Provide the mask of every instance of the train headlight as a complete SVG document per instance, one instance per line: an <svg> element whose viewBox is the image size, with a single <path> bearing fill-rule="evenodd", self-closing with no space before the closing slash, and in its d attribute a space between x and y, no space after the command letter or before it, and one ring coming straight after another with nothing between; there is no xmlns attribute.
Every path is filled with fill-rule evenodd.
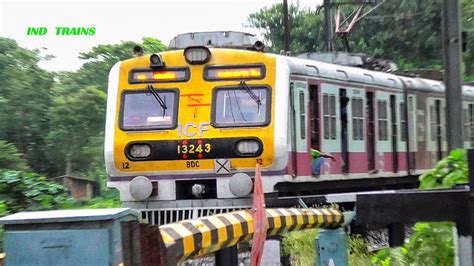
<svg viewBox="0 0 474 266"><path fill-rule="evenodd" d="M229 184L229 189L234 196L239 197L244 197L251 193L253 187L253 183L252 180L249 175L248 175L244 173L237 173L230 177Z"/></svg>
<svg viewBox="0 0 474 266"><path fill-rule="evenodd" d="M193 46L191 47L187 47L184 51L184 56L186 60L189 64L204 64L208 62L210 60L211 54L210 50L206 47L202 46Z"/></svg>
<svg viewBox="0 0 474 266"><path fill-rule="evenodd" d="M151 154L151 147L147 144L133 144L128 147L128 152L131 158L132 157L134 159L143 159L148 158Z"/></svg>
<svg viewBox="0 0 474 266"><path fill-rule="evenodd" d="M260 145L258 141L254 140L242 140L238 142L236 146L237 151L242 155L256 155L260 149Z"/></svg>
<svg viewBox="0 0 474 266"><path fill-rule="evenodd" d="M153 190L153 186L152 183L147 177L143 176L137 176L130 182L129 187L129 191L133 198L137 200L144 200L148 198L152 195Z"/></svg>

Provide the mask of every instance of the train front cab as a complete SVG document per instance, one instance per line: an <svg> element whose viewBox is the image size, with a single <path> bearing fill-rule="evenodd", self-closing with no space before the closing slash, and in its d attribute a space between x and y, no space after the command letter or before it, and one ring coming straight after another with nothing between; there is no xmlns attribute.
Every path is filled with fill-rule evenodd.
<svg viewBox="0 0 474 266"><path fill-rule="evenodd" d="M178 200L195 200L200 203L187 203L214 206L218 204L211 199L228 199L227 204L237 197L247 196L251 193L253 172L257 163L261 164L265 176L284 171L286 166L285 155L275 155L286 148L287 141L281 137L274 139L275 132L282 136L286 133L284 119L275 119L275 101L285 102L285 96L276 94L276 56L257 52L225 49L209 49L210 55L205 63L190 62L183 54L183 50L163 52L158 55L164 66L157 68L150 68L150 58L145 56L123 61L112 69L109 80L105 154L110 187L115 187L120 191L121 199L133 207L141 206L146 202L147 207L179 207ZM231 187L231 180L236 174L240 174L238 181L237 191ZM274 188L265 182L264 189L271 192Z"/></svg>

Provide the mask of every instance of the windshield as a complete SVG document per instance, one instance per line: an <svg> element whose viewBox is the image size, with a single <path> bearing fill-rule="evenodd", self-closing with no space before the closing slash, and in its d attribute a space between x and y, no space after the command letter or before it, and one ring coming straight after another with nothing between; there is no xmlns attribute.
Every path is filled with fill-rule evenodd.
<svg viewBox="0 0 474 266"><path fill-rule="evenodd" d="M126 130L141 130L160 129L173 128L176 124L176 91L156 91L165 104L160 103L150 92L141 91L139 92L127 92L123 94L122 106L121 129Z"/></svg>
<svg viewBox="0 0 474 266"><path fill-rule="evenodd" d="M216 90L214 100L213 124L218 127L249 126L258 126L267 125L270 119L269 114L269 89L265 87L249 88L253 94L242 87L235 87L231 88L222 88ZM259 103L251 96L255 95L260 101Z"/></svg>

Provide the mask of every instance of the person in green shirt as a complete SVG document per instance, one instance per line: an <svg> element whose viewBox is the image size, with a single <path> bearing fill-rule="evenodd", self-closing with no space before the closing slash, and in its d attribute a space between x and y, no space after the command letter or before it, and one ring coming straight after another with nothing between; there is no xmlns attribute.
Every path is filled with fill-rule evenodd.
<svg viewBox="0 0 474 266"><path fill-rule="evenodd" d="M321 152L319 150L315 149L311 149L311 154L313 158L312 167L312 175L315 176L319 176L320 174L320 170L324 162L324 158L329 158L334 161L335 161L335 157L330 154Z"/></svg>

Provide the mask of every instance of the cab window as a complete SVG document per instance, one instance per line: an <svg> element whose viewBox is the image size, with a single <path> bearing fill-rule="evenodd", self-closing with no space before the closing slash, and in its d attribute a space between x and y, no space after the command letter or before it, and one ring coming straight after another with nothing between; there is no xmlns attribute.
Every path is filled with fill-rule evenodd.
<svg viewBox="0 0 474 266"><path fill-rule="evenodd" d="M257 126L261 126L268 125L270 121L270 90L268 87L260 86L254 86L248 87L239 86L235 87L219 88L214 90L212 117L212 124L216 127L234 127Z"/></svg>
<svg viewBox="0 0 474 266"><path fill-rule="evenodd" d="M134 91L124 92L122 96L122 101L120 123L120 128L123 130L143 130L168 129L176 127L177 119L177 91L173 90L159 90L155 96L148 91Z"/></svg>

